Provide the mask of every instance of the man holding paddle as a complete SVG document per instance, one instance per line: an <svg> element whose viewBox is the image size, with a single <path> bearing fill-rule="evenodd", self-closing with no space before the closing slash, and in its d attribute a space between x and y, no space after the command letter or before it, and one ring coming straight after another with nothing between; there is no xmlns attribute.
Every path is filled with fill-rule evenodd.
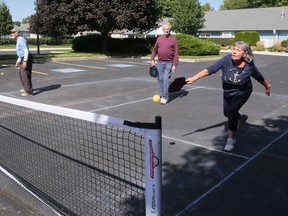
<svg viewBox="0 0 288 216"><path fill-rule="evenodd" d="M163 33L165 34L158 37L151 55L151 66L155 66L155 57L158 53L158 60L157 67L159 75L158 78L159 86L160 84L161 98L160 102L161 104L165 104L168 102L169 98L168 88L169 86L172 72L175 73L179 60L179 54L178 42L176 38L170 34L171 30L171 26L168 22L162 26Z"/></svg>

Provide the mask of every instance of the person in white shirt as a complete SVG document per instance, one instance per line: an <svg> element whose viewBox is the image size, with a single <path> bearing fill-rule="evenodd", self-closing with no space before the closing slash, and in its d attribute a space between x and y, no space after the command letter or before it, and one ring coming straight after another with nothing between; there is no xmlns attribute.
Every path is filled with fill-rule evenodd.
<svg viewBox="0 0 288 216"><path fill-rule="evenodd" d="M28 96L33 95L32 80L32 75L33 57L29 50L29 47L26 40L22 37L20 35L19 30L15 28L11 30L11 34L13 38L17 41L16 48L16 50L18 58L15 64L16 69L17 68L19 67L19 74L21 82L24 88L20 90L22 96Z"/></svg>

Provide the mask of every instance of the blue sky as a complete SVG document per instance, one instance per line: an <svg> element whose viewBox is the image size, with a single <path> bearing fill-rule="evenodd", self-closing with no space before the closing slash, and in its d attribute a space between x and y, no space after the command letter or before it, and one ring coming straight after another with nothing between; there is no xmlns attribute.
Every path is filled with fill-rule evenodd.
<svg viewBox="0 0 288 216"><path fill-rule="evenodd" d="M22 19L32 15L33 14L35 14L35 6L34 4L35 0L3 0L0 2L4 1L8 7L11 15L12 15L12 20L15 21L22 21ZM215 10L218 10L221 4L222 5L223 4L223 0L199 0L200 4L202 5L206 3L210 3L211 6L214 7Z"/></svg>

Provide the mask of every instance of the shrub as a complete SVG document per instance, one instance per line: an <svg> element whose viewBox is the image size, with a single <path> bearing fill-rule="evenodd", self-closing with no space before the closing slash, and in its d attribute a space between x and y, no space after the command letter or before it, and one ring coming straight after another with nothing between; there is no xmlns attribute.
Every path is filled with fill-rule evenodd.
<svg viewBox="0 0 288 216"><path fill-rule="evenodd" d="M83 36L77 37L72 41L72 48L74 51L81 52L98 52L102 51L102 37L98 35L87 35Z"/></svg>
<svg viewBox="0 0 288 216"><path fill-rule="evenodd" d="M108 38L107 45L107 51L113 53L125 53L129 54L133 53L133 54L137 53L146 54L151 53L151 52L156 40L156 38L146 38L142 39L136 38L137 39L131 38L120 39L116 38ZM74 51L83 52L102 52L103 50L103 39L101 36L97 35L88 35L84 36L81 36L74 39L72 43L72 48Z"/></svg>
<svg viewBox="0 0 288 216"><path fill-rule="evenodd" d="M239 32L237 33L236 34L234 40L235 42L240 41L244 41L248 43L249 43L250 46L256 46L256 44L259 40L260 42L260 34L257 32Z"/></svg>
<svg viewBox="0 0 288 216"><path fill-rule="evenodd" d="M207 40L222 47L232 46L234 42L234 38L209 38L205 39Z"/></svg>
<svg viewBox="0 0 288 216"><path fill-rule="evenodd" d="M258 51L265 51L265 45L263 41L259 41L256 43L256 47L255 50Z"/></svg>
<svg viewBox="0 0 288 216"><path fill-rule="evenodd" d="M273 49L272 51L279 52L281 51L281 46L282 48L281 43L279 40L276 40L274 44Z"/></svg>
<svg viewBox="0 0 288 216"><path fill-rule="evenodd" d="M154 45L156 41L156 38L127 38L121 39L109 38L108 43L108 51L114 53L131 53L136 54L134 53L141 54L146 54L151 53Z"/></svg>
<svg viewBox="0 0 288 216"><path fill-rule="evenodd" d="M185 34L176 34L176 37L178 41L179 45L179 55L193 56L210 55L218 55L220 51L219 47L215 44L209 41L197 38L193 36Z"/></svg>
<svg viewBox="0 0 288 216"><path fill-rule="evenodd" d="M281 46L284 47L288 47L288 40L285 40L281 41Z"/></svg>
<svg viewBox="0 0 288 216"><path fill-rule="evenodd" d="M151 53L157 38L128 38L122 39L108 38L108 44L107 51L111 53L142 54L147 54ZM185 34L176 34L176 38L178 39L179 47L179 55L183 55L190 56L192 55L196 56L205 55L218 55L220 51L219 47L215 44L209 41L193 37L193 36ZM102 37L98 35L88 35L84 36L78 37L73 40L72 47L73 51L84 52L84 51L91 52L102 52Z"/></svg>

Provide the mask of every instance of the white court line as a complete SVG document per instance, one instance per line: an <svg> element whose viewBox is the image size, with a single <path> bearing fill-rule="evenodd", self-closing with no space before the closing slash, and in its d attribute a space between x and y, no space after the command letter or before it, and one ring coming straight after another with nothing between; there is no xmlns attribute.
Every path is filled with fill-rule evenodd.
<svg viewBox="0 0 288 216"><path fill-rule="evenodd" d="M205 193L203 194L194 201L192 202L187 206L180 212L176 214L176 216L180 216L185 211L191 208L197 204L200 201L206 197L212 192L217 189L217 188L223 184L228 180L234 175L241 170L247 165L251 162L257 157L264 151L271 146L277 141L287 134L288 134L288 130L285 131L285 132L271 142L266 146L264 147L252 157L228 175L217 184L215 185L211 188Z"/></svg>
<svg viewBox="0 0 288 216"><path fill-rule="evenodd" d="M184 140L178 139L177 139L163 135L161 136L164 138L165 138L180 142L184 143L198 147L210 150L215 152L219 152L225 154L232 155L230 156L235 156L237 157L246 159L246 160L250 158L242 155L240 155L236 154L223 151L219 150L218 150L214 148L207 147L199 144L189 142Z"/></svg>
<svg viewBox="0 0 288 216"><path fill-rule="evenodd" d="M130 102L119 104L111 106L106 107L93 110L89 110L89 112L95 112L103 110L111 109L112 108L119 107L132 104L141 102L149 100L151 100L151 97L147 98L145 98L143 99ZM187 89L185 90L188 91L189 91L201 88L202 87L193 87L195 88ZM171 93L174 94L178 94L176 93Z"/></svg>
<svg viewBox="0 0 288 216"><path fill-rule="evenodd" d="M94 69L102 70L106 70L106 68L102 67L91 66L83 65L76 64L64 62L57 61L59 62L53 62L58 64L69 65L79 67L87 68Z"/></svg>
<svg viewBox="0 0 288 216"><path fill-rule="evenodd" d="M49 209L57 215L60 216L62 215L60 214L55 210L48 204L44 201L37 195L31 190L28 188L23 184L13 175L1 166L0 167L0 171L1 171L11 179L18 185L31 195L36 199L46 206Z"/></svg>
<svg viewBox="0 0 288 216"><path fill-rule="evenodd" d="M162 137L176 141L178 141L191 145L199 147L213 151L218 152L225 154L229 154L229 155L237 157L247 159L245 160L249 159L249 158L242 155L234 154L235 153L230 153L212 148L206 147L202 145L188 142L183 140L177 139L163 135L162 136ZM110 109L132 104L141 102L149 100L151 100L151 97L150 97L148 98L147 98L135 101L119 104L111 106L101 108L93 110L88 111L90 112L96 112L98 111ZM186 91L190 91L202 88L204 87L195 86L197 87L188 88L190 89L185 89ZM180 92L175 92L177 93L172 93L173 96L173 94L177 94ZM207 88L210 89L212 88Z"/></svg>
<svg viewBox="0 0 288 216"><path fill-rule="evenodd" d="M119 104L112 106L101 108L93 110L88 111L90 112L95 112L108 109L114 108L127 105L136 103L148 100L151 100L151 97L147 98L135 101L125 103Z"/></svg>

